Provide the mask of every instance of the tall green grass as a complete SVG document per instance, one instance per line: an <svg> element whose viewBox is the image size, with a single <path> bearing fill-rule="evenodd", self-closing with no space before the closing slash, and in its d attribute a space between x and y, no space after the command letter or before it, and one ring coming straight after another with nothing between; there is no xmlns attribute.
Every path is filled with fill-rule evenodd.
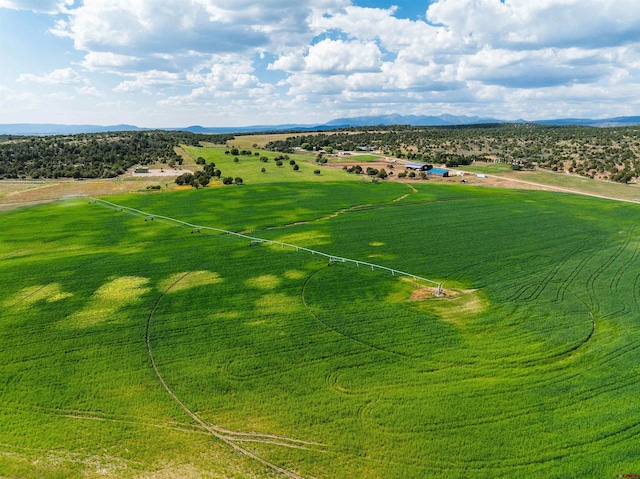
<svg viewBox="0 0 640 479"><path fill-rule="evenodd" d="M331 265L315 256L269 245L252 246L237 237L180 227L76 200L0 214L0 304L0 476L74 477L107 469L119 477L150 473L190 476L203 473L225 477L269 477L275 475L198 429L162 387L150 365L145 343L145 325L158 369L179 399L205 422L234 431L239 444L278 465L306 477L607 477L634 472L640 466L637 361L640 343L640 213L636 206L552 193L493 190L426 184L413 193L403 184L340 184L271 185L116 198L115 202L188 221L312 247L328 253L377 263L445 282L445 288L460 292L444 299L411 300L417 285L399 277L342 263ZM264 442L267 434L286 438Z"/></svg>

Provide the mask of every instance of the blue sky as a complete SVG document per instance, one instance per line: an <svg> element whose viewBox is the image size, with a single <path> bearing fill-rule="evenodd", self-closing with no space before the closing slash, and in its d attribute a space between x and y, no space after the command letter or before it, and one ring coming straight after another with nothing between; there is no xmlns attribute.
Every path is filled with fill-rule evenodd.
<svg viewBox="0 0 640 479"><path fill-rule="evenodd" d="M391 2L380 0L97 0L0 0L0 123L133 124L146 127L203 126L235 126L290 123L321 123L334 118L395 113L419 115L448 114L490 116L502 119L536 119L566 117L604 117L640 114L640 10L636 0L410 0Z"/></svg>

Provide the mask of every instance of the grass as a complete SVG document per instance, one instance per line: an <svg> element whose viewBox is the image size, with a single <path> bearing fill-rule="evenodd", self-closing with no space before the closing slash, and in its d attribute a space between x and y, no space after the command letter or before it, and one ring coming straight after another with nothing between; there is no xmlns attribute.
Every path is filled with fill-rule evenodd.
<svg viewBox="0 0 640 479"><path fill-rule="evenodd" d="M513 171L510 164L492 163L487 163L475 162L470 165L465 165L460 167L461 170L477 173L496 174L501 174Z"/></svg>
<svg viewBox="0 0 640 479"><path fill-rule="evenodd" d="M527 171L513 171L510 165L505 164L476 163L466 166L462 166L458 169L465 171L490 174L506 178L524 181L591 194L636 201L640 201L640 187L636 185L630 185L591 179L577 175L543 170Z"/></svg>
<svg viewBox="0 0 640 479"><path fill-rule="evenodd" d="M564 173L555 173L550 171L539 170L532 172L515 172L504 175L506 177L548 185L597 195L601 195L630 200L640 201L640 186L636 185L631 185L602 181Z"/></svg>
<svg viewBox="0 0 640 479"><path fill-rule="evenodd" d="M600 477L634 472L640 466L637 351L640 344L640 213L635 205L554 193L465 188L461 185L414 184L416 192L399 183L278 183L114 198L113 202L180 219L316 248L328 253L373 262L439 280L457 294L441 299L415 299L414 290L424 287L399 277L340 263L331 266L316 256L267 245L249 247L248 241L223 234L199 233L159 220L153 221L75 199L0 214L0 305L0 476L61 477L92 475L179 477L278 477L271 471L202 432L163 389L149 364L144 337L148 319L150 343L158 369L177 396L206 423L233 431L237 443L270 461L305 477Z"/></svg>
<svg viewBox="0 0 640 479"><path fill-rule="evenodd" d="M363 181L361 176L349 175L343 171L321 166L315 164L315 156L304 154L289 154L290 159L296 162L300 170L295 171L288 161L283 161L283 166L277 167L273 158L281 154L262 150L252 150L252 153L258 152L260 156L253 156L241 155L235 156L224 153L229 148L219 147L184 147L184 149L192 158L203 157L207 163L214 162L217 168L221 170L222 176L241 177L245 183L249 185L260 184L310 182ZM259 160L263 156L270 159L265 163ZM214 180L213 185L222 183ZM314 174L316 170L320 170L320 174ZM266 172L260 172L264 167ZM233 160L237 158L237 163Z"/></svg>

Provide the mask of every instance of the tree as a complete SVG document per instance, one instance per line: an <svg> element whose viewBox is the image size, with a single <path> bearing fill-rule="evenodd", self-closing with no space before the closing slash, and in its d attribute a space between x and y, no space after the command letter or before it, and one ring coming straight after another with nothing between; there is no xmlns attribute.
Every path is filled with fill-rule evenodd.
<svg viewBox="0 0 640 479"><path fill-rule="evenodd" d="M316 175L320 175L321 173L322 172L318 169L316 169L315 171L314 169L314 174Z"/></svg>
<svg viewBox="0 0 640 479"><path fill-rule="evenodd" d="M241 177L237 177L234 179L234 183L237 185L241 185L243 183L243 179Z"/></svg>
<svg viewBox="0 0 640 479"><path fill-rule="evenodd" d="M233 177L224 177L222 181L224 183L222 184L228 185L232 184L234 180Z"/></svg>
<svg viewBox="0 0 640 479"><path fill-rule="evenodd" d="M289 164L293 166L294 165L296 164L295 160L291 159L289 162Z"/></svg>
<svg viewBox="0 0 640 479"><path fill-rule="evenodd" d="M300 144L300 146L301 148L308 151L312 150L313 148L311 144L307 142Z"/></svg>
<svg viewBox="0 0 640 479"><path fill-rule="evenodd" d="M196 159L196 164L200 165L204 165L206 162L204 158L200 156Z"/></svg>
<svg viewBox="0 0 640 479"><path fill-rule="evenodd" d="M195 179L201 186L206 187L209 183L211 180L211 175L210 175L203 171L198 171L193 174Z"/></svg>
<svg viewBox="0 0 640 479"><path fill-rule="evenodd" d="M376 176L381 179L384 179L388 177L388 175L385 169L383 168L384 169L380 169Z"/></svg>
<svg viewBox="0 0 640 479"><path fill-rule="evenodd" d="M210 177L214 176L215 168L215 163L209 163L204 166L204 172L208 174Z"/></svg>
<svg viewBox="0 0 640 479"><path fill-rule="evenodd" d="M180 186L188 185L192 185L194 181L194 177L193 174L189 173L185 173L175 178L175 183Z"/></svg>
<svg viewBox="0 0 640 479"><path fill-rule="evenodd" d="M261 168L261 172L264 173L266 173L266 168L262 167L264 168Z"/></svg>
<svg viewBox="0 0 640 479"><path fill-rule="evenodd" d="M299 169L299 165L295 164L293 166L293 171L298 171Z"/></svg>

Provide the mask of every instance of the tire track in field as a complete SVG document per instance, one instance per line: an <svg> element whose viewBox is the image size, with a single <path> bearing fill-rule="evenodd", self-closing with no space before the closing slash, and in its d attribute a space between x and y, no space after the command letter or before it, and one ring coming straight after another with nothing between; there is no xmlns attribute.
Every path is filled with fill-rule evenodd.
<svg viewBox="0 0 640 479"><path fill-rule="evenodd" d="M530 302L536 300L558 275L564 266L568 264L568 263L574 255L574 251L570 251L558 262L553 265L544 278L540 280L536 286L526 283L518 289L510 296L506 299L509 301L517 301ZM592 235L590 235L581 242L577 249L580 249L591 239ZM525 297L525 294L532 286L534 291ZM556 300L558 297L558 292L556 295ZM569 276L570 278L572 273L571 272Z"/></svg>
<svg viewBox="0 0 640 479"><path fill-rule="evenodd" d="M226 436L231 431L207 424L201 419L181 401L168 385L161 374L155 362L150 342L150 329L151 321L158 307L160 302L168 292L191 273L190 271L185 273L178 278L164 290L156 300L147 319L145 334L145 340L147 348L147 352L151 362L152 367L157 377L166 391L171 397L196 423L215 437L230 446L239 453L252 459L287 477L294 479L304 479L304 477L270 462L236 443L242 441L235 436L249 437L252 433L233 433L233 437ZM305 443L301 441L294 439L271 435L256 435L252 438L261 442L290 447L301 447L300 443L309 444L315 444L310 442ZM278 438L278 441L274 441L273 438Z"/></svg>
<svg viewBox="0 0 640 479"><path fill-rule="evenodd" d="M611 290L616 292L618 291L618 287L622 277L631 265L635 264L640 256L640 242L636 247L634 252L631 257L629 261L622 264L618 270L613 276L611 281L610 288ZM629 233L629 241L630 241L637 226L636 224Z"/></svg>
<svg viewBox="0 0 640 479"><path fill-rule="evenodd" d="M636 276L633 286L633 290L632 293L636 307L636 309L640 314L640 274L639 272Z"/></svg>
<svg viewBox="0 0 640 479"><path fill-rule="evenodd" d="M45 284L40 287L21 297L16 301L12 303L5 306L4 305L4 310L10 309L15 307L27 300L34 295L38 293L44 289L49 285Z"/></svg>
<svg viewBox="0 0 640 479"><path fill-rule="evenodd" d="M356 342L369 349L384 353L405 357L409 357L408 355L395 351L379 347L340 330L332 326L315 314L307 303L305 295L306 286L311 279L322 270L318 269L307 277L302 286L301 291L301 298L304 306L311 316L328 328L348 340Z"/></svg>
<svg viewBox="0 0 640 479"><path fill-rule="evenodd" d="M631 242L632 234L635 230L637 226L636 224L631 230L627 236L626 240L613 252L609 258L602 263L600 267L591 274L587 280L586 284L586 288L589 293L591 301L593 302L596 310L600 310L600 303L598 296L595 292L596 289L595 284L598 279L610 266L614 264L627 248Z"/></svg>

